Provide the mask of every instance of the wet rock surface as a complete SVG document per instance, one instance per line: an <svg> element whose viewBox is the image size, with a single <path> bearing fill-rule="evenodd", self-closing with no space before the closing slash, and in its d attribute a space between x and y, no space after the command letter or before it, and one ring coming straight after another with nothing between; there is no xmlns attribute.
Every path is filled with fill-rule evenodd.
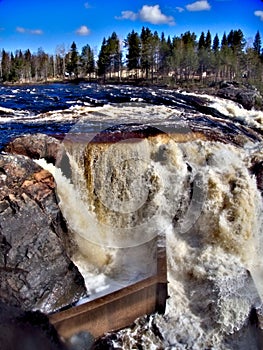
<svg viewBox="0 0 263 350"><path fill-rule="evenodd" d="M55 184L52 176L27 157L19 155L0 154L0 300L10 305L20 306L25 310L40 310L46 313L52 312L75 302L87 294L82 275L70 259L68 250L73 244L68 234L67 229L58 205L55 190Z"/></svg>
<svg viewBox="0 0 263 350"><path fill-rule="evenodd" d="M218 87L217 94L218 97L225 98L231 100L240 104L245 108L250 110L253 108L257 109L261 109L263 105L263 99L260 93L254 88L250 86L248 86L235 82L221 82Z"/></svg>
<svg viewBox="0 0 263 350"><path fill-rule="evenodd" d="M257 185L263 196L263 160L261 161L257 161L257 159L255 159L253 164L250 170L251 170L252 174L254 174L256 178L257 182Z"/></svg>
<svg viewBox="0 0 263 350"><path fill-rule="evenodd" d="M7 145L4 149L5 152L13 154L18 154L27 156L33 159L45 158L49 162L55 164L63 155L63 148L60 141L54 137L46 136L48 135L37 133L39 134L27 135L16 138Z"/></svg>

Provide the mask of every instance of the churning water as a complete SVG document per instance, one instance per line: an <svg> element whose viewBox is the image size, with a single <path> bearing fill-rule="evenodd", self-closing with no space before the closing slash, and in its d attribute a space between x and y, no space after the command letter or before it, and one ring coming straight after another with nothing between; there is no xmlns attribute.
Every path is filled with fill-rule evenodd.
<svg viewBox="0 0 263 350"><path fill-rule="evenodd" d="M66 85L1 89L1 95L6 97L1 110L2 145L15 135L38 132L63 136L63 144L69 160L71 177L66 177L67 170L38 159L37 163L49 170L55 177L61 209L80 249L73 258L86 279L87 287L92 297L132 283L155 273L155 241L157 236L165 237L167 254L169 288L166 315L152 315L146 322L138 321L134 329L127 329L119 332L114 344L125 349L139 348L138 342L146 349L259 349L257 336L246 331L252 310L256 310L259 320L262 315L263 280L262 251L262 197L257 185L256 178L251 172L252 165L263 161L262 112L248 111L233 102L207 96L200 96L166 90L81 84L77 86ZM158 336L152 331L158 327ZM20 101L17 106L14 100Z"/></svg>

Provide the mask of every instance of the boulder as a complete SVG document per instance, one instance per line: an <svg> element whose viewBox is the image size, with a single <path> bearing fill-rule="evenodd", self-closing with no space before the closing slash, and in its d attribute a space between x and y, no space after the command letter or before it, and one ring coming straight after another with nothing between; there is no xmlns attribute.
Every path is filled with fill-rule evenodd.
<svg viewBox="0 0 263 350"><path fill-rule="evenodd" d="M39 134L27 134L16 138L6 145L3 152L14 154L24 155L32 159L38 159L43 158L49 163L51 163L62 169L65 176L71 179L71 168L68 157L65 151L64 145L61 141L54 137L49 136L45 134L37 133Z"/></svg>
<svg viewBox="0 0 263 350"><path fill-rule="evenodd" d="M245 108L249 110L253 109L251 108L257 109L261 109L263 105L263 99L260 93L253 87L234 82L221 82L217 91L217 96L223 98L231 100L240 104Z"/></svg>
<svg viewBox="0 0 263 350"><path fill-rule="evenodd" d="M0 300L10 305L20 306L25 310L39 310L46 313L50 313L76 302L87 294L83 278L71 260L69 250L74 244L71 240L57 202L54 179L50 173L44 170L28 157L20 155L0 154L0 292Z"/></svg>
<svg viewBox="0 0 263 350"><path fill-rule="evenodd" d="M38 133L39 134L27 135L22 136L16 138L7 145L4 150L5 152L13 154L18 154L27 156L33 159L45 158L49 162L55 164L59 157L61 157L64 155L62 143L57 139L53 137Z"/></svg>

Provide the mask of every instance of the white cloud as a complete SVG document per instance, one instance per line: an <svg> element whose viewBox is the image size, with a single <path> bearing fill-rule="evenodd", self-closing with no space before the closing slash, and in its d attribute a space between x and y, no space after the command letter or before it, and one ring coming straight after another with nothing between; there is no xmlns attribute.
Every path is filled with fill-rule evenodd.
<svg viewBox="0 0 263 350"><path fill-rule="evenodd" d="M197 11L210 10L211 8L211 7L207 0L200 0L202 1L197 1L193 3L186 5L187 10L190 11Z"/></svg>
<svg viewBox="0 0 263 350"><path fill-rule="evenodd" d="M176 9L179 13L180 11L180 13L185 11L184 8L180 7L176 7Z"/></svg>
<svg viewBox="0 0 263 350"><path fill-rule="evenodd" d="M27 33L35 35L42 35L43 33L44 32L40 29L33 29L33 30L22 27L17 27L16 30L19 33Z"/></svg>
<svg viewBox="0 0 263 350"><path fill-rule="evenodd" d="M263 21L263 11L257 10L259 11L255 11L254 14L256 16L260 17L260 20Z"/></svg>
<svg viewBox="0 0 263 350"><path fill-rule="evenodd" d="M128 19L133 21L137 19L139 17L138 13L136 13L132 11L123 11L121 12L122 16L120 17L114 17L117 19Z"/></svg>
<svg viewBox="0 0 263 350"><path fill-rule="evenodd" d="M32 30L28 31L32 34L37 35L42 35L43 33L43 31L39 29L35 29L37 30Z"/></svg>
<svg viewBox="0 0 263 350"><path fill-rule="evenodd" d="M76 33L77 34L81 36L86 36L90 34L90 30L87 26L83 25L75 31Z"/></svg>
<svg viewBox="0 0 263 350"><path fill-rule="evenodd" d="M18 27L17 26L16 31L20 33L25 33L26 31L26 29L22 27Z"/></svg>
<svg viewBox="0 0 263 350"><path fill-rule="evenodd" d="M167 16L161 12L160 7L159 5L152 6L144 5L140 11L139 10L139 15L141 20L147 22L154 24L164 24L175 25L174 18L171 16Z"/></svg>
<svg viewBox="0 0 263 350"><path fill-rule="evenodd" d="M162 13L159 5L152 6L146 5L145 5L136 13L132 11L122 11L120 17L114 17L117 19L127 19L135 21L133 20L139 19L144 22L148 22L152 24L162 24L175 25L175 22L173 17L172 16L168 16Z"/></svg>

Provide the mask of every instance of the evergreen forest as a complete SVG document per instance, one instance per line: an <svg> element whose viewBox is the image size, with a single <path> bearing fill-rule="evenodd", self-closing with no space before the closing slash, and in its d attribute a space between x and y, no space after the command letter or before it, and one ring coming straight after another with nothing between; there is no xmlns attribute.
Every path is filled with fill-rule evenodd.
<svg viewBox="0 0 263 350"><path fill-rule="evenodd" d="M263 90L263 52L261 44L261 37L259 31L255 33L254 42L246 42L242 29L232 30L220 39L217 34L212 38L210 31L202 32L198 39L195 33L189 31L179 36L167 37L163 33L159 36L157 32L153 32L144 26L139 34L133 30L122 43L114 31L108 38L104 38L96 59L93 50L88 44L79 49L74 41L67 52L63 45L57 47L55 54L49 55L40 47L36 53L31 53L30 48L23 52L19 50L12 52L8 52L3 49L0 53L0 83L28 83L54 81L58 80L83 79L106 82L132 82L136 83L145 82L153 84L168 84L172 86L183 84L200 84L207 85L214 81L231 80L247 82Z"/></svg>

